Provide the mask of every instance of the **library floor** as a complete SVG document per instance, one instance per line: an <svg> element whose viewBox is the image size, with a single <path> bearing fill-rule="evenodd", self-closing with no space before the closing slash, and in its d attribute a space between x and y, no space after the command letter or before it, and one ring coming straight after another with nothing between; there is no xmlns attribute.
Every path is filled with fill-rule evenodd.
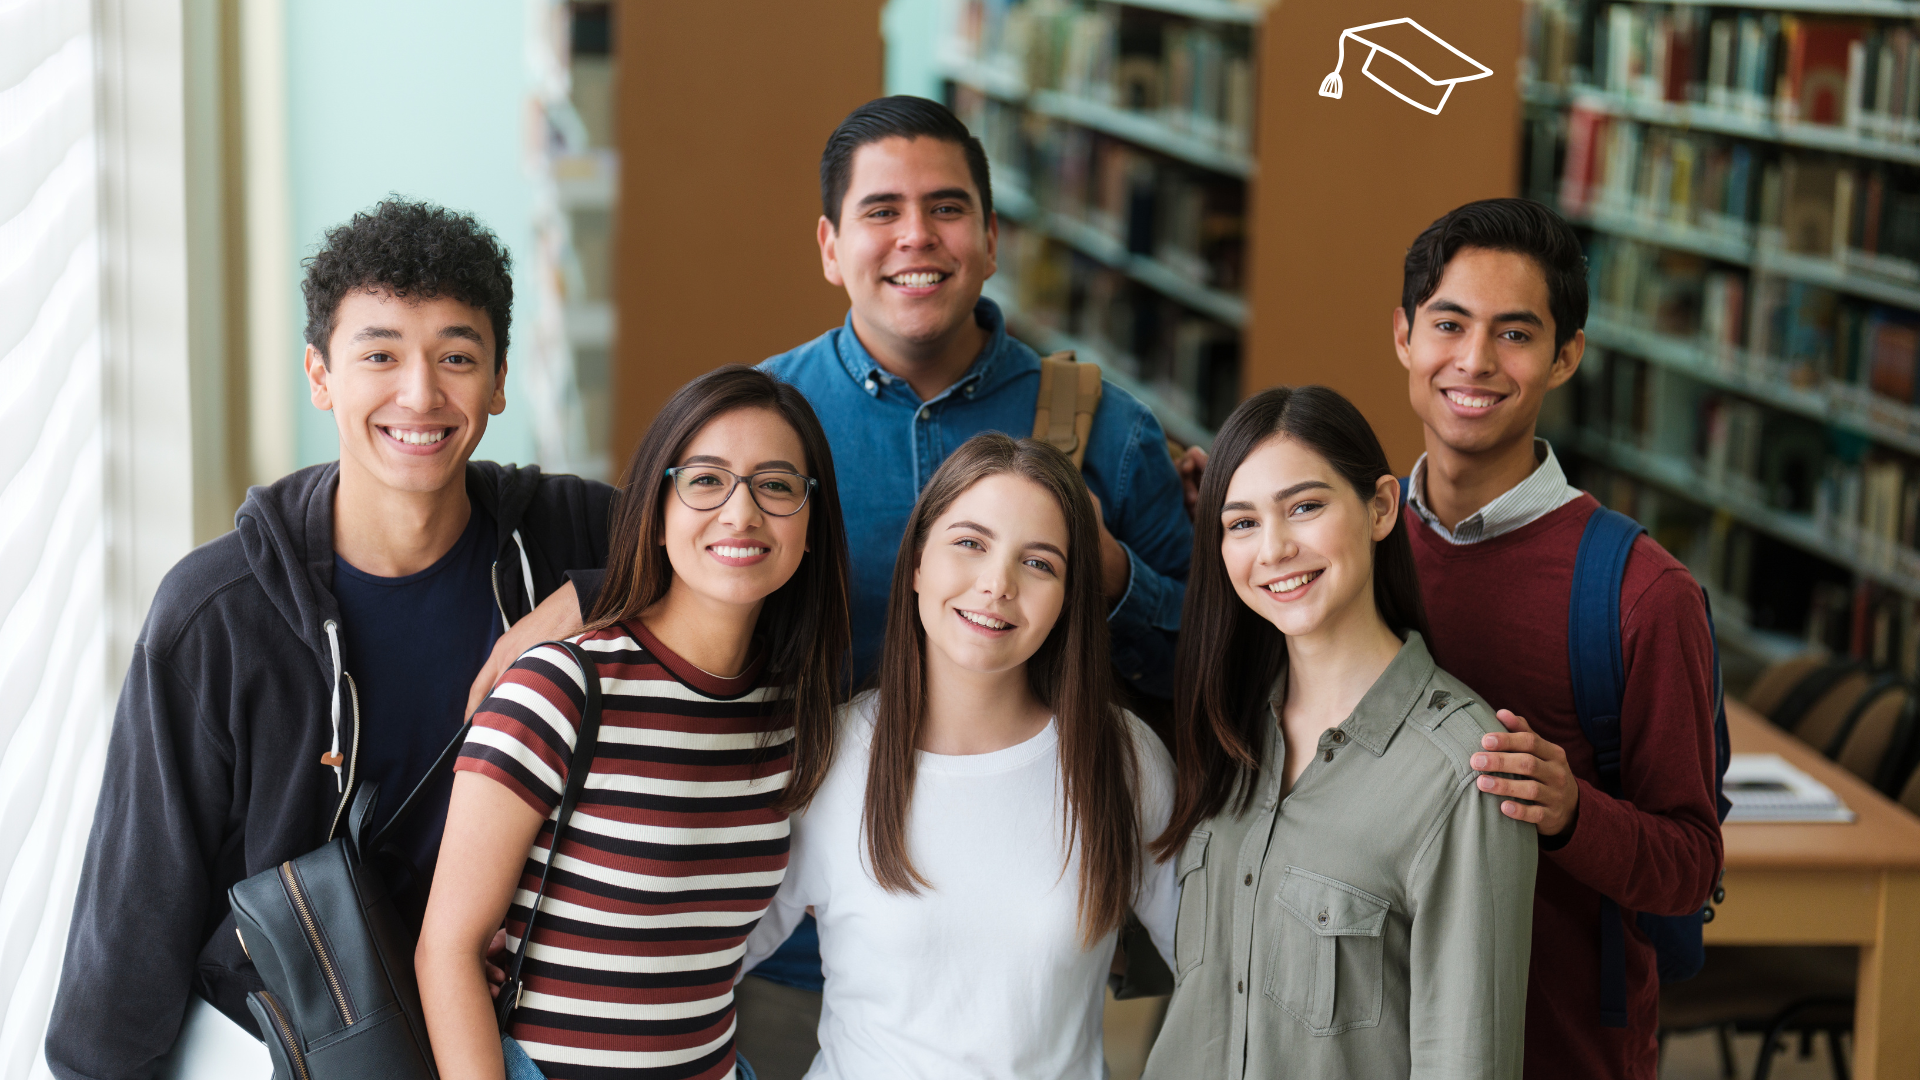
<svg viewBox="0 0 1920 1080"><path fill-rule="evenodd" d="M1721 1080L1722 1075L1713 1032L1701 1032L1669 1038L1660 1073L1661 1080ZM1776 1055L1771 1073L1773 1080L1829 1080L1832 1076L1825 1036L1814 1039L1811 1057L1804 1060L1800 1057L1798 1039L1794 1040L1787 1051ZM1736 1076L1745 1077L1753 1075L1761 1038L1759 1034L1735 1036L1733 1041Z"/></svg>
<svg viewBox="0 0 1920 1080"><path fill-rule="evenodd" d="M1116 1003L1109 995L1105 1015L1105 1046L1112 1080L1138 1080L1165 999L1145 999ZM1713 1032L1703 1032L1670 1037L1660 1072L1661 1080L1723 1080ZM1815 1039L1812 1057L1801 1060L1797 1040L1787 1052L1776 1055L1771 1075L1776 1080L1831 1080L1824 1036ZM1759 1048L1760 1035L1737 1035L1733 1041L1737 1077L1752 1076Z"/></svg>

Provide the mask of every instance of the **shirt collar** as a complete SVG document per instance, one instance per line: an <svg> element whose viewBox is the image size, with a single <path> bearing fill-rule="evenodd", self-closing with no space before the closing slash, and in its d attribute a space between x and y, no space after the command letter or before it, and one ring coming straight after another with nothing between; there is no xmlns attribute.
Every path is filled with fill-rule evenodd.
<svg viewBox="0 0 1920 1080"><path fill-rule="evenodd" d="M1424 493L1427 455L1423 453L1410 473L1408 502L1420 519L1451 544L1465 544L1487 540L1527 525L1578 496L1579 491L1571 486L1547 439L1535 437L1534 444L1537 466L1528 477L1449 529L1444 526L1425 503Z"/></svg>
<svg viewBox="0 0 1920 1080"><path fill-rule="evenodd" d="M973 313L976 322L989 331L989 338L979 355L961 378L938 397L943 398L955 393L977 394L991 391L1016 376L1039 368L1038 354L1008 334L1003 314L997 304L983 296L976 303ZM883 369L867 350L855 331L850 310L844 321L836 351L844 370L869 396L877 396L881 388L897 380Z"/></svg>
<svg viewBox="0 0 1920 1080"><path fill-rule="evenodd" d="M1438 669L1420 633L1409 629L1400 650L1347 718L1321 738L1324 744L1333 730L1344 733L1345 739L1368 750L1376 757L1382 756L1396 733L1417 708L1430 704L1424 695ZM1280 683L1275 686L1272 700L1275 728L1270 729L1264 766L1267 774L1263 784L1269 804L1277 797L1285 765L1280 756L1281 741L1271 733L1277 731L1286 675L1283 670ZM1449 706L1448 699L1431 703L1434 709Z"/></svg>

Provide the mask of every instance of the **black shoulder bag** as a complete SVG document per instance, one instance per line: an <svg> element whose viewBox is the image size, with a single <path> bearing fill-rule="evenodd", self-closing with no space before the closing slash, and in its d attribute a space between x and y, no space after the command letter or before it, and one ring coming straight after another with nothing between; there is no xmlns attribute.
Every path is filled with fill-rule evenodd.
<svg viewBox="0 0 1920 1080"><path fill-rule="evenodd" d="M250 994L248 1004L273 1059L275 1080L355 1080L373 1075L394 1080L438 1080L414 974L415 939L397 909L394 893L374 857L422 799L422 792L455 761L472 725L468 720L382 830L369 835L377 799L375 785L367 784L353 797L347 836L334 838L319 849L237 883L228 891L242 945L267 988ZM548 857L527 926L498 998L497 1013L503 1031L521 992L521 970L561 836L580 797L595 754L601 715L600 683L594 659L572 642L551 642L567 650L583 671L586 700Z"/></svg>

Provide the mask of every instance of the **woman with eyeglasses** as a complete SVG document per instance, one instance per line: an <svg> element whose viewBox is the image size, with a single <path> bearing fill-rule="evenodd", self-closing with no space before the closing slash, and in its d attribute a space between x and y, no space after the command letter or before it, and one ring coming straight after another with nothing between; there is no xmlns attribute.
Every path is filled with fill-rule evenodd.
<svg viewBox="0 0 1920 1080"><path fill-rule="evenodd" d="M547 644L525 653L479 709L461 757L415 964L431 1041L442 1076L535 1080L627 1074L723 1080L754 1075L735 1055L733 993L743 942L772 899L788 867L789 814L806 805L823 782L834 752L834 697L849 642L847 556L828 441L800 392L759 371L732 365L692 381L667 404L635 450L613 512L606 583L579 642L597 664L603 702L598 748L556 857L549 849L584 702L584 673L565 650ZM526 931L530 905L549 857L555 864L533 933L507 1038L500 1034L488 987L486 950L504 920L510 952Z"/></svg>
<svg viewBox="0 0 1920 1080"><path fill-rule="evenodd" d="M748 967L773 952L811 906L818 920L825 979L819 1048L807 1080L892 1080L899 1077L966 1077L981 1080L1101 1080L1103 993L1119 929L1134 910L1163 954L1170 955L1177 893L1170 863L1153 863L1144 848L1169 820L1173 764L1154 735L1113 701L1097 522L1086 484L1067 457L1048 444L988 432L964 442L935 472L911 513L896 561L877 687L842 709L842 753L807 811L794 817L793 869L747 947Z"/></svg>

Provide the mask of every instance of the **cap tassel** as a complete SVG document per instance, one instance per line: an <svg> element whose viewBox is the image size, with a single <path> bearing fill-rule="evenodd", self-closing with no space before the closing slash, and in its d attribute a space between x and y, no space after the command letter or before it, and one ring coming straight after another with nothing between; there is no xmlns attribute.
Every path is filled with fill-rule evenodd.
<svg viewBox="0 0 1920 1080"><path fill-rule="evenodd" d="M1319 90L1319 96L1335 99L1341 99L1343 92L1343 82L1339 71L1344 65L1345 44L1350 31L1344 31L1338 40L1338 50L1336 68L1322 80Z"/></svg>

